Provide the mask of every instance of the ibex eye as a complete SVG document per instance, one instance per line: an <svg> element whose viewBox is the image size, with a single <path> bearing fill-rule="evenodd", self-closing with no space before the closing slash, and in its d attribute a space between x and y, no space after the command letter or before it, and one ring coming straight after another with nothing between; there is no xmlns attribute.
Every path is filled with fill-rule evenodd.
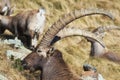
<svg viewBox="0 0 120 80"><path fill-rule="evenodd" d="M53 47L48 50L52 53L53 51L54 53L54 48Z"/></svg>
<svg viewBox="0 0 120 80"><path fill-rule="evenodd" d="M41 50L37 50L37 52L41 52Z"/></svg>

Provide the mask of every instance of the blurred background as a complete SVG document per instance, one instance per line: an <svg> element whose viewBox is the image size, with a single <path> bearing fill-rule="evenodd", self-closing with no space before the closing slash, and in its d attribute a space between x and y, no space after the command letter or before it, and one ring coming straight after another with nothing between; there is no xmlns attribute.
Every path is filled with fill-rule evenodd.
<svg viewBox="0 0 120 80"><path fill-rule="evenodd" d="M101 8L111 12L115 18L115 20L114 22L109 19L109 18L102 16L97 15L84 17L73 22L66 26L69 27L74 27L91 31L96 28L100 26L115 25L120 26L120 0L10 0L12 7L14 7L14 15L22 11L27 10L38 9L42 7L46 9L46 13L49 14L45 17L47 18L44 31L47 31L48 28L63 15L68 13L76 9L80 9L97 8ZM93 58L89 57L90 49L90 44L84 37L78 36L76 37L72 36L74 37L69 37L62 40L56 43L54 46L62 52L63 52L63 55L64 59L68 65L69 65L72 70L73 71L80 75L81 74L83 70L82 67L84 63L88 63L96 67L99 73L101 73L106 80L120 80L120 65L116 63L106 60L108 59L97 58ZM19 66L19 61L9 61L6 57L5 53L7 49L11 49L12 51L12 48L6 45L0 45L0 73L4 74L10 80L39 80L39 78L40 72L30 73L26 71L23 71ZM112 30L108 32L107 31L103 40L108 49L109 50L115 52L116 52L116 54L120 55L120 31L118 30Z"/></svg>

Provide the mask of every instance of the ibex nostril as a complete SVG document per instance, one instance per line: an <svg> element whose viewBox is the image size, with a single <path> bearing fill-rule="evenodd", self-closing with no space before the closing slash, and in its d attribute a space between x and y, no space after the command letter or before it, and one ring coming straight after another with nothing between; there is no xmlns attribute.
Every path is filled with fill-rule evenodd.
<svg viewBox="0 0 120 80"><path fill-rule="evenodd" d="M25 61L21 61L21 65L24 67L28 65L27 64Z"/></svg>
<svg viewBox="0 0 120 80"><path fill-rule="evenodd" d="M30 49L31 50L33 51L35 48L35 46L31 46Z"/></svg>
<svg viewBox="0 0 120 80"><path fill-rule="evenodd" d="M28 66L25 62L24 64L22 64L23 69L27 69L26 70L28 69L27 65Z"/></svg>
<svg viewBox="0 0 120 80"><path fill-rule="evenodd" d="M28 64L26 63L22 63L22 66L26 66Z"/></svg>

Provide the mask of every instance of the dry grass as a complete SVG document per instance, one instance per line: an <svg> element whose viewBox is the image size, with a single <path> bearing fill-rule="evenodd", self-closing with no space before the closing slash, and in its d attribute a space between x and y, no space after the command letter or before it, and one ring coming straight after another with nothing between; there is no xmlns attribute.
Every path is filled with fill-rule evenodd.
<svg viewBox="0 0 120 80"><path fill-rule="evenodd" d="M118 25L119 27L120 23L120 0L61 0L63 1L59 0L11 0L12 4L12 6L16 6L15 9L15 13L19 12L23 10L33 9L37 9L41 7L43 7L45 8L48 15L47 17L46 26L46 30L62 15L67 13L73 10L77 9L88 8L92 7L93 8L102 8L112 12L112 13L115 17L115 22L112 21L108 18L101 16L95 16L85 17L79 20L74 21L74 22L69 25L70 26L78 27L82 29L92 30L101 25L112 25L110 24ZM103 75L106 80L120 80L120 65L113 62L111 62L105 59L97 58L89 58L90 47L90 43L87 42L84 38L78 37L70 37L72 38L67 38L60 41L55 44L55 47L62 51L64 56L64 59L73 70L74 71L79 74L82 72L82 65L85 63L89 63L95 66L99 72ZM9 61L6 59L5 54L4 54L6 50L10 48L10 47L5 46L5 48L2 47L4 46L0 46L0 73L5 74L7 77L8 75L9 80L35 80L35 78L30 76L32 76L32 75L27 73L21 72L11 66ZM120 31L116 31L111 31L107 33L104 39L104 41L110 51L116 52L119 56L120 54L120 44L119 46L120 40ZM65 45L60 45L63 44Z"/></svg>

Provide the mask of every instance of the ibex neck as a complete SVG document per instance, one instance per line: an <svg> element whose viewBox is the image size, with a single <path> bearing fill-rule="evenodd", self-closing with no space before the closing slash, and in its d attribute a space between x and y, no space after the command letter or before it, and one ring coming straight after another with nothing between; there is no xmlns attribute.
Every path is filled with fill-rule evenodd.
<svg viewBox="0 0 120 80"><path fill-rule="evenodd" d="M70 71L67 65L64 61L63 59L58 59L51 57L53 58L49 59L49 61L43 66L42 79L43 80L79 80L78 77L73 76L72 72Z"/></svg>
<svg viewBox="0 0 120 80"><path fill-rule="evenodd" d="M11 17L5 16L1 16L1 22L3 26L8 26L11 20Z"/></svg>
<svg viewBox="0 0 120 80"><path fill-rule="evenodd" d="M95 41L93 42L91 42L91 49L90 56L94 56L98 57L104 54L106 50L105 49L102 45Z"/></svg>

